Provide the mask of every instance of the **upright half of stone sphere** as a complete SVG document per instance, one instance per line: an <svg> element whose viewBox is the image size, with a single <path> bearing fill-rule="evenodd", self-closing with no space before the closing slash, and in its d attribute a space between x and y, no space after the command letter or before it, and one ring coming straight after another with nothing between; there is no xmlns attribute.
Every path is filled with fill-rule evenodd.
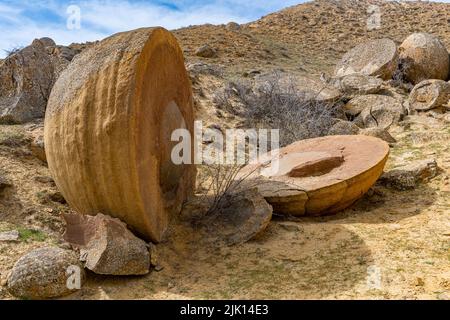
<svg viewBox="0 0 450 320"><path fill-rule="evenodd" d="M178 142L171 142L171 133L177 129L188 129L192 136L194 121L191 86L185 69L183 54L174 36L164 28L146 28L113 35L78 55L56 82L50 97L45 120L45 140L48 165L57 185L70 205L80 213L94 215L100 212L121 219L140 235L149 240L160 241L167 227L170 214L180 210L182 202L192 192L195 178L195 169L193 165L175 165L171 159L172 147Z"/></svg>
<svg viewBox="0 0 450 320"><path fill-rule="evenodd" d="M395 42L389 39L378 39L362 43L353 48L344 55L342 59L337 65L335 71L335 76L340 77L352 74L361 74L369 76L377 76L384 80L388 80L392 78L397 68L398 60L397 46L396 46Z"/></svg>
<svg viewBox="0 0 450 320"><path fill-rule="evenodd" d="M449 54L443 43L433 35L425 33L414 33L407 38L401 45L399 49L400 55L400 60L405 74L406 80L414 84L417 84L424 80L432 79L447 80L449 73Z"/></svg>

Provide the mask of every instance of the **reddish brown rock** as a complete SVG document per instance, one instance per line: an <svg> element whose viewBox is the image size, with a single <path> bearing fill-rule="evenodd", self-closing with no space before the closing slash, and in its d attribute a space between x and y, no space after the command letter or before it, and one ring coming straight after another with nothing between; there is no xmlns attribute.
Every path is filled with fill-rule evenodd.
<svg viewBox="0 0 450 320"><path fill-rule="evenodd" d="M389 153L389 147L387 143L377 138L365 136L331 136L300 141L279 150L279 157L275 154L267 154L261 158L259 164L246 166L241 174L246 174L253 172L250 179L258 183L258 189L265 198L273 207L276 213L300 216L305 215L314 215L333 214L348 207L365 194L381 175ZM308 162L315 158L317 163L322 163L320 170L311 170L309 175L305 173L300 178L290 175L293 169ZM342 157L343 161L336 161L338 154ZM279 159L278 166L276 160Z"/></svg>
<svg viewBox="0 0 450 320"><path fill-rule="evenodd" d="M146 243L142 240L134 236L127 228L126 224L117 219L112 218L102 214L99 214L94 217L75 214L66 214L64 217L66 221L66 231L64 235L65 240L73 245L81 248L80 252L81 260L85 262L86 268L98 274L113 275L142 275L149 273L150 261L150 255Z"/></svg>

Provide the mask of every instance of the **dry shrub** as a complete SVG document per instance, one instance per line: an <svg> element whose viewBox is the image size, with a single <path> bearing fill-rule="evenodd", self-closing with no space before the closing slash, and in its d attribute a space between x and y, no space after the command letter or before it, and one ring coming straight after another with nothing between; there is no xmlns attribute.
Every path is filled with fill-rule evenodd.
<svg viewBox="0 0 450 320"><path fill-rule="evenodd" d="M292 78L281 77L280 73L275 73L258 85L253 85L249 82L242 81L230 82L219 92L214 96L214 102L218 108L223 109L244 119L244 127L251 128L280 129L280 146L285 146L299 140L327 135L329 128L335 123L335 119L339 113L340 103L328 103L307 97L304 92L299 89Z"/></svg>

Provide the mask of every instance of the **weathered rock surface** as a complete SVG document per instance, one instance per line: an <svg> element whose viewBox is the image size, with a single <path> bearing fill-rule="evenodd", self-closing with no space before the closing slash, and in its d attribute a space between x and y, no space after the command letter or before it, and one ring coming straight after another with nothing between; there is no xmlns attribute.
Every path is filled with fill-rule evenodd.
<svg viewBox="0 0 450 320"><path fill-rule="evenodd" d="M449 73L449 54L441 41L433 35L425 33L414 33L407 38L401 45L399 48L401 65L404 70L404 76L410 83L417 84L424 80L431 79L447 80Z"/></svg>
<svg viewBox="0 0 450 320"><path fill-rule="evenodd" d="M362 128L377 127L384 128L384 129L401 120L405 112L401 102L391 97L383 95L365 95L363 96L359 96L351 100L344 106L344 110L347 115L351 117L357 117L354 121L355 124Z"/></svg>
<svg viewBox="0 0 450 320"><path fill-rule="evenodd" d="M396 140L389 132L386 128L382 128L374 127L372 128L360 129L358 134L363 135L370 136L378 138L390 144L393 144L397 142Z"/></svg>
<svg viewBox="0 0 450 320"><path fill-rule="evenodd" d="M195 167L191 165L175 165L171 159L172 148L179 143L171 141L171 134L176 129L187 128L193 135L194 115L190 82L185 68L183 55L174 35L162 28L145 28L114 35L90 47L77 56L59 78L52 90L46 113L44 139L48 164L51 174L67 202L79 213L94 215L100 212L121 219L147 240L160 241L167 229L169 213L178 213L184 200L192 192L195 178Z"/></svg>
<svg viewBox="0 0 450 320"><path fill-rule="evenodd" d="M381 91L381 88L383 83L382 79L375 77L368 76L363 74L350 74L352 75L347 75L340 78L333 79L332 82L333 86L343 93L346 97L351 98L360 95L375 94Z"/></svg>
<svg viewBox="0 0 450 320"><path fill-rule="evenodd" d="M13 53L0 63L0 108L0 123L23 123L38 118L43 118L49 95L54 83L62 70L68 65L69 61L64 56L52 53L55 45L54 41L48 38L35 39L31 45L23 49Z"/></svg>
<svg viewBox="0 0 450 320"><path fill-rule="evenodd" d="M419 161L413 162L389 171L383 174L380 179L380 183L386 186L399 190L405 190L414 189L420 183L426 182L435 177L436 177L439 172L439 168L435 159L426 159Z"/></svg>
<svg viewBox="0 0 450 320"><path fill-rule="evenodd" d="M79 261L78 257L74 252L53 247L46 247L34 250L19 259L14 266L8 279L7 288L10 293L16 297L30 299L42 299L53 298L67 295L77 290L76 288L68 284L69 278L73 269L80 272L80 284L82 284L85 278L84 271Z"/></svg>
<svg viewBox="0 0 450 320"><path fill-rule="evenodd" d="M272 216L272 208L258 191L254 189L250 189L236 194L229 195L222 201L220 206L215 211L204 216L199 220L203 239L208 242L216 244L235 245L244 243L261 235L270 223Z"/></svg>
<svg viewBox="0 0 450 320"><path fill-rule="evenodd" d="M274 212L295 216L332 214L345 209L365 194L381 175L389 153L389 145L382 140L372 137L357 135L359 136L332 136L300 141L279 150L279 155L270 153L260 158L259 164L246 166L241 174L245 175L251 173L250 179L257 183L259 191L273 207ZM301 175L296 174L299 169L308 167L308 171L303 170Z"/></svg>
<svg viewBox="0 0 450 320"><path fill-rule="evenodd" d="M195 55L199 57L208 58L212 58L217 56L217 52L215 49L208 45L205 45L200 47L195 51Z"/></svg>
<svg viewBox="0 0 450 320"><path fill-rule="evenodd" d="M376 40L372 40L361 44L348 51L337 65L335 71L335 75L338 77L357 73L370 76L377 76L385 80L391 79L397 67L398 60L397 47L393 41L389 39L380 39Z"/></svg>
<svg viewBox="0 0 450 320"><path fill-rule="evenodd" d="M415 86L411 93L409 97L409 103L411 108L417 111L426 111L445 105L449 102L450 96L450 84L445 81L441 80L424 80Z"/></svg>
<svg viewBox="0 0 450 320"><path fill-rule="evenodd" d="M352 122L338 119L338 120L330 129L328 133L328 135L357 135L360 129L359 127Z"/></svg>
<svg viewBox="0 0 450 320"><path fill-rule="evenodd" d="M67 223L66 230L64 237L66 241L81 248L80 253L81 259L85 264L86 268L98 274L113 275L142 275L149 273L150 263L150 255L146 243L142 240L134 236L127 228L126 224L117 219L101 214L96 215L95 217L76 214L66 214L64 217Z"/></svg>

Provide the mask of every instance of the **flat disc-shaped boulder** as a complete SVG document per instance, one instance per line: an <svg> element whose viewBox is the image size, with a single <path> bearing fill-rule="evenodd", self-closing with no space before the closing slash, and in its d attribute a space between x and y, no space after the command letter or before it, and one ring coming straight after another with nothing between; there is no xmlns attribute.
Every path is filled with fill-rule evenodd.
<svg viewBox="0 0 450 320"><path fill-rule="evenodd" d="M100 212L123 220L137 233L148 240L160 241L167 227L170 213L179 211L182 203L193 189L195 168L190 165L174 165L171 159L171 151L176 142L171 142L171 134L176 129L187 129L193 133L193 111L191 86L185 69L183 54L174 36L164 28L144 28L111 36L79 54L60 77L53 88L47 108L45 122L45 142L48 165L56 184L67 201L76 211L83 214L94 215Z"/></svg>
<svg viewBox="0 0 450 320"><path fill-rule="evenodd" d="M244 168L241 174L245 175L250 174L250 182L257 182L258 190L273 207L275 213L298 216L307 215L322 215L335 213L348 207L365 194L381 175L389 154L389 144L377 138L357 135L359 136L331 136L299 141L275 152L269 153L261 157L257 164L251 164Z"/></svg>
<svg viewBox="0 0 450 320"><path fill-rule="evenodd" d="M378 76L385 80L391 79L397 67L398 59L397 48L396 43L389 39L376 39L361 44L348 51L337 65L335 71L335 76L340 77L356 73L372 76Z"/></svg>
<svg viewBox="0 0 450 320"><path fill-rule="evenodd" d="M448 103L450 96L450 84L442 80L425 80L416 85L413 89L409 97L409 102L412 109L419 111L426 111L435 108L439 107Z"/></svg>
<svg viewBox="0 0 450 320"><path fill-rule="evenodd" d="M449 73L449 55L447 50L440 40L431 34L423 33L414 33L407 38L401 45L399 48L401 64L404 70L406 80L410 81L411 83L416 84L424 80L431 79L447 80Z"/></svg>

